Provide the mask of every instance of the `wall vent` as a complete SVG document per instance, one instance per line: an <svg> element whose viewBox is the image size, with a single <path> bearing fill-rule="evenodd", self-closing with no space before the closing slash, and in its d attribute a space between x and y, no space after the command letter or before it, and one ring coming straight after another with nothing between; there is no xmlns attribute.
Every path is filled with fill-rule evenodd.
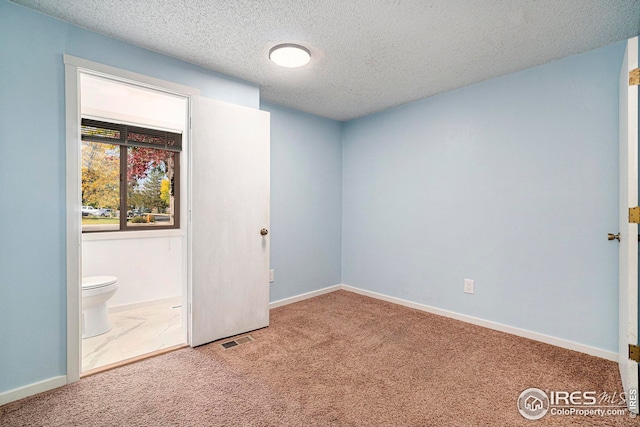
<svg viewBox="0 0 640 427"><path fill-rule="evenodd" d="M226 350L227 349L240 345L254 341L253 337L249 335L246 336L227 341L221 343L222 348Z"/></svg>

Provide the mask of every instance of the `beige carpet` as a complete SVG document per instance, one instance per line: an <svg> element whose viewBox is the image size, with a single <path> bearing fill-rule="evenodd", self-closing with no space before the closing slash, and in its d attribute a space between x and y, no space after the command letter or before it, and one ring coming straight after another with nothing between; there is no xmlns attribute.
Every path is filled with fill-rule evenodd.
<svg viewBox="0 0 640 427"><path fill-rule="evenodd" d="M251 333L256 340L224 351L218 343L192 349L188 348L86 378L77 383L0 407L0 426L428 426L453 426L640 425L628 416L591 417L547 415L538 421L525 420L517 410L516 401L522 390L531 387L550 390L621 392L616 363L342 291L271 310L271 327Z"/></svg>

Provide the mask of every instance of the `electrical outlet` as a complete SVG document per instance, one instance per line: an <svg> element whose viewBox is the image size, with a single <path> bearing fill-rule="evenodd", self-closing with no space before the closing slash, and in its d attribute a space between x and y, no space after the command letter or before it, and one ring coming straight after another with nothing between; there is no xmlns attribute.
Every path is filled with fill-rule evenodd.
<svg viewBox="0 0 640 427"><path fill-rule="evenodd" d="M474 280L472 279L464 279L464 292L470 294L474 294Z"/></svg>
<svg viewBox="0 0 640 427"><path fill-rule="evenodd" d="M271 269L269 271L269 281L270 283L274 282L274 271L275 270Z"/></svg>

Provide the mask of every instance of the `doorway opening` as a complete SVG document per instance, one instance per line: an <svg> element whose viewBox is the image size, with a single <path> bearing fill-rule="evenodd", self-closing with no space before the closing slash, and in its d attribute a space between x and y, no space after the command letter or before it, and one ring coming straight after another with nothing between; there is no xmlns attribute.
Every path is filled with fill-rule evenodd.
<svg viewBox="0 0 640 427"><path fill-rule="evenodd" d="M76 381L80 376L188 345L188 230L187 217L188 195L190 90L154 79L65 55L67 96L67 171L68 343L68 382Z"/></svg>
<svg viewBox="0 0 640 427"><path fill-rule="evenodd" d="M125 282L131 271L143 272L138 277L155 274L154 286L169 275L167 265L150 264L157 257L169 261L180 260L182 342L194 346L268 326L269 310L269 114L256 109L201 97L199 90L65 55L66 126L67 142L66 162L67 288L67 384L79 380L82 361L82 330L83 314L81 282L88 277L107 287L117 282L117 291L109 297L116 301L121 289L136 289ZM118 84L102 96L117 94L124 88L181 100L183 104L181 124L176 116L159 118L151 114L162 101L147 103L146 107L129 109L132 99L128 97L120 108L91 107L84 98L80 80L88 77ZM99 202L83 196L81 145L84 141L107 145L99 147L102 156L111 162L111 175L118 175L119 200ZM159 155L132 166L133 150L142 147L163 151ZM153 174L160 189L158 198L165 201L149 202L142 193L151 181ZM114 269L97 271L91 263L102 263L102 257L121 258L110 264ZM106 216L90 215L93 223L82 224L82 206L89 212L106 212ZM122 305L128 309L149 301L146 297ZM89 256L90 249L107 246L107 250L94 257ZM137 250L121 250L126 241L127 246L134 241ZM117 312L117 307L105 307L108 316ZM166 294L154 297L156 301L172 297ZM135 178L129 175L129 168L137 170ZM162 301L176 307L171 301Z"/></svg>
<svg viewBox="0 0 640 427"><path fill-rule="evenodd" d="M82 236L80 257L82 269L82 374L147 354L186 344L186 317L183 311L185 242L186 228L180 223L180 207L187 192L182 183L180 167L189 99L86 72L80 72L80 116L81 218Z"/></svg>

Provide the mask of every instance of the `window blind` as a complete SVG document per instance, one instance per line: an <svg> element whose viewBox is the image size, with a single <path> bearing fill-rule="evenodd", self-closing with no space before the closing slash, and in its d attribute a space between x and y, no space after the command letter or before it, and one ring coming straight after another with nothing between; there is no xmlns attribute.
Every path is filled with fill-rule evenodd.
<svg viewBox="0 0 640 427"><path fill-rule="evenodd" d="M122 124L113 123L84 118L81 119L81 138L85 141L97 142L134 147L143 147L160 149L177 152L182 151L182 134Z"/></svg>

